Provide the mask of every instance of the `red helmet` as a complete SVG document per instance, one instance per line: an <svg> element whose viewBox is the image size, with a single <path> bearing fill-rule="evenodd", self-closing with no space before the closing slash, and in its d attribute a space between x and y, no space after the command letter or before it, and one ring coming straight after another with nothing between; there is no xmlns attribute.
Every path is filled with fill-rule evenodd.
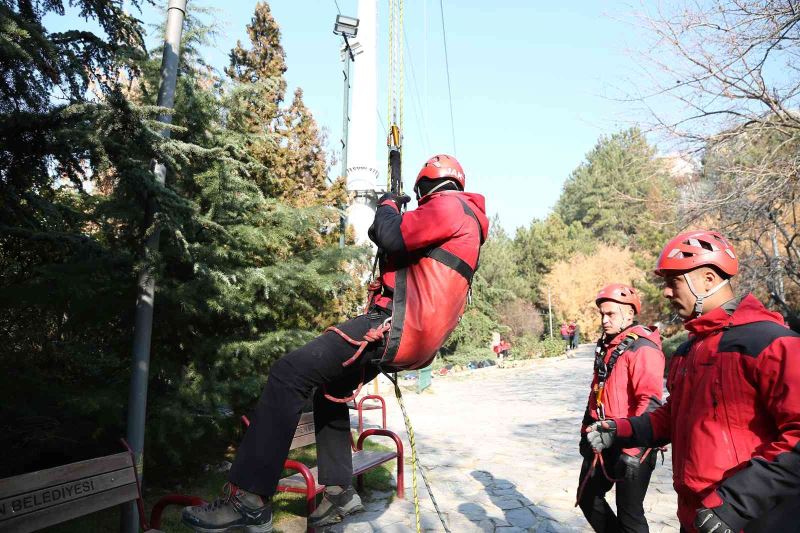
<svg viewBox="0 0 800 533"><path fill-rule="evenodd" d="M682 233L670 240L661 252L656 265L655 274L663 276L666 271L686 272L702 266L713 265L729 276L734 276L738 271L738 260L731 245L724 236L714 231L697 230Z"/></svg>
<svg viewBox="0 0 800 533"><path fill-rule="evenodd" d="M623 284L615 283L606 286L599 292L594 303L599 307L602 301L613 301L622 304L631 305L634 309L636 314L639 314L641 309L641 300L638 291L634 288Z"/></svg>
<svg viewBox="0 0 800 533"><path fill-rule="evenodd" d="M416 188L420 181L425 179L434 180L445 178L450 178L457 182L463 191L465 187L465 175L463 169L460 164L454 157L444 154L440 154L432 157L424 164L417 177L414 188Z"/></svg>

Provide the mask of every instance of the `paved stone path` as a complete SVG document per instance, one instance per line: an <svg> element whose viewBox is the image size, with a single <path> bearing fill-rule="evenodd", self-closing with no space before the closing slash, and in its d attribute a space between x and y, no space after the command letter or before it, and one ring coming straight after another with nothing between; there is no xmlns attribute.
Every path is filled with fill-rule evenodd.
<svg viewBox="0 0 800 533"><path fill-rule="evenodd" d="M581 460L577 450L579 424L585 407L591 373L591 347L583 345L574 358L537 361L534 366L523 368L494 368L476 370L469 374L435 378L431 389L422 394L406 393L404 397L415 430L419 456L427 471L436 498L453 533L480 531L509 533L523 531L552 532L592 531L574 504ZM367 511L346 518L342 523L325 529L335 533L406 532L415 530L411 482L410 452L400 411L395 399L387 396L389 411L388 426L404 438L408 457L406 471L406 500L398 500L392 493L368 492L363 496ZM671 466L668 452L666 463L656 468L644 506L653 533L678 531L675 497L671 484ZM421 478L418 475L422 514L422 528L427 531L443 531ZM377 410L366 415L370 423L380 423ZM613 489L608 499L613 508Z"/></svg>

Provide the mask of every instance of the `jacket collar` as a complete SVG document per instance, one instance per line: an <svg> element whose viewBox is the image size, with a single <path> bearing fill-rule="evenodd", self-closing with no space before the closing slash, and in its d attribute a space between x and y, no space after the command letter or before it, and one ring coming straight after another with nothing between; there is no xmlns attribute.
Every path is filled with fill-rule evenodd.
<svg viewBox="0 0 800 533"><path fill-rule="evenodd" d="M684 326L689 332L699 336L705 336L725 328L760 321L772 321L780 324L784 323L782 316L778 313L767 310L760 301L750 293L739 301L733 299L717 308L694 319L685 322Z"/></svg>

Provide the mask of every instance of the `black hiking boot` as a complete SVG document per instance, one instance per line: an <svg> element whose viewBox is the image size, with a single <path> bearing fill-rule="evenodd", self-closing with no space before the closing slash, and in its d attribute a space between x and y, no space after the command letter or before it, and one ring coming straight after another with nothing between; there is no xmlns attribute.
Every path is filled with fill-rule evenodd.
<svg viewBox="0 0 800 533"><path fill-rule="evenodd" d="M204 506L192 506L184 508L182 515L182 522L190 528L199 533L219 533L232 532L257 533L267 533L272 531L272 510L270 502L260 496L241 489L230 483L226 483L223 496Z"/></svg>
<svg viewBox="0 0 800 533"><path fill-rule="evenodd" d="M331 486L326 488L321 503L316 509L308 518L307 527L311 528L315 528L340 522L344 516L365 510L359 496L352 486L344 487Z"/></svg>

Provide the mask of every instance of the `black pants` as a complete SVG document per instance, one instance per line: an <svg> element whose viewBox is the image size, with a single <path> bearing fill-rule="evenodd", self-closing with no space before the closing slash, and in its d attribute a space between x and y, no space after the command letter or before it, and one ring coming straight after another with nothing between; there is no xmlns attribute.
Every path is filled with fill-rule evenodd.
<svg viewBox="0 0 800 533"><path fill-rule="evenodd" d="M652 452L640 467L639 475L636 480L621 480L616 483L616 493L617 513L615 514L606 500L605 495L614 484L605 477L598 463L594 473L587 483L578 505L594 530L599 533L646 533L650 531L644 514L643 502L656 461L656 452ZM619 457L620 452L617 448L603 451L603 457L609 476L618 477L615 467ZM587 458L585 454L579 480L579 484L590 469L593 457Z"/></svg>
<svg viewBox="0 0 800 533"><path fill-rule="evenodd" d="M350 485L352 477L349 410L346 404L332 402L324 398L323 385L329 394L338 397L350 396L363 377L364 383L371 381L380 372L374 361L382 348L381 343L371 343L355 363L345 368L341 364L355 354L356 348L334 332L327 332L300 348L284 356L273 364L266 384L229 474L229 481L248 491L268 497L274 494L302 411L312 394L316 435L319 482L324 485ZM389 316L384 310L378 310L344 322L337 327L355 340L360 340L369 328L380 324Z"/></svg>

